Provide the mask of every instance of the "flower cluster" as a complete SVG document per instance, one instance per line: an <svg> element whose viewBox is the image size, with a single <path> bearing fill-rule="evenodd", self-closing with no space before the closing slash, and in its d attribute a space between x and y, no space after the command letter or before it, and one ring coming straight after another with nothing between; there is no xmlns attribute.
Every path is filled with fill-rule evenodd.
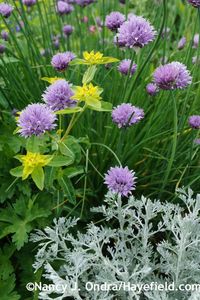
<svg viewBox="0 0 200 300"><path fill-rule="evenodd" d="M58 53L55 55L53 57L51 61L52 66L58 71L63 72L61 71L65 71L71 61L76 57L75 54L69 51L62 53Z"/></svg>
<svg viewBox="0 0 200 300"><path fill-rule="evenodd" d="M75 3L82 7L85 7L95 2L95 0L74 0L77 2Z"/></svg>
<svg viewBox="0 0 200 300"><path fill-rule="evenodd" d="M10 5L6 3L0 3L0 13L3 17L8 18L11 14L13 10L13 7Z"/></svg>
<svg viewBox="0 0 200 300"><path fill-rule="evenodd" d="M43 167L49 163L51 159L51 156L47 155L42 155L39 153L26 152L28 153L25 155L18 155L17 159L18 158L22 163L23 168L22 179L23 180L25 180L28 176L32 174L36 168L41 167Z"/></svg>
<svg viewBox="0 0 200 300"><path fill-rule="evenodd" d="M155 84L161 89L166 90L183 89L187 87L191 82L192 78L191 78L190 74L185 65L179 62L174 62L161 66L156 69L153 75Z"/></svg>
<svg viewBox="0 0 200 300"><path fill-rule="evenodd" d="M101 97L102 96L100 96L103 90L97 86L94 86L91 82L89 85L85 84L82 86L78 86L74 87L75 94L70 98L79 101L83 101L89 106L101 107L101 101L100 103Z"/></svg>
<svg viewBox="0 0 200 300"><path fill-rule="evenodd" d="M106 57L100 52L95 52L93 49L91 52L85 51L83 53L83 59L75 59L73 63L73 65L77 64L90 65L95 65L106 64L111 63L118 62L118 59L117 59L113 57Z"/></svg>
<svg viewBox="0 0 200 300"><path fill-rule="evenodd" d="M143 17L132 15L128 20L121 25L118 31L117 36L117 42L121 47L136 48L141 48L143 47L154 40L156 33L152 25L146 20Z"/></svg>
<svg viewBox="0 0 200 300"><path fill-rule="evenodd" d="M158 89L157 85L153 83L149 83L146 87L146 89L147 93L151 96L155 96L157 94L158 90Z"/></svg>
<svg viewBox="0 0 200 300"><path fill-rule="evenodd" d="M57 6L57 12L61 15L69 14L74 10L73 6L63 1L58 1Z"/></svg>
<svg viewBox="0 0 200 300"><path fill-rule="evenodd" d="M184 37L182 37L178 43L178 50L182 50L185 46L186 44L186 38Z"/></svg>
<svg viewBox="0 0 200 300"><path fill-rule="evenodd" d="M136 72L137 66L135 63L131 63L133 62L129 59L125 59L121 61L118 67L119 72L124 75L126 75L130 74L130 76L134 74Z"/></svg>
<svg viewBox="0 0 200 300"><path fill-rule="evenodd" d="M190 116L189 119L189 124L192 128L196 129L200 129L200 115L192 115L194 116Z"/></svg>
<svg viewBox="0 0 200 300"><path fill-rule="evenodd" d="M25 0L21 1L24 2L22 3L28 7L30 7L34 5L35 3L36 5L37 0Z"/></svg>
<svg viewBox="0 0 200 300"><path fill-rule="evenodd" d="M44 104L30 104L21 112L19 117L17 121L17 126L18 124L20 134L26 138L31 136L34 135L38 136L42 134L55 128L56 127L55 120L56 122L56 117L52 110L49 108Z"/></svg>
<svg viewBox="0 0 200 300"><path fill-rule="evenodd" d="M45 92L43 93L42 97L47 106L51 108L54 112L55 111L61 110L68 107L72 107L76 105L76 101L70 99L74 95L74 93L71 88L71 86L68 82L63 79L59 79L61 80L57 80L47 88Z"/></svg>
<svg viewBox="0 0 200 300"><path fill-rule="evenodd" d="M74 27L70 25L64 25L63 28L63 33L66 35L64 36L68 36L67 37L71 35L74 30Z"/></svg>
<svg viewBox="0 0 200 300"><path fill-rule="evenodd" d="M105 183L108 187L111 192L124 196L126 196L126 197L131 194L132 191L135 190L136 181L135 172L129 170L128 167L122 168L124 167L111 167L107 174L105 176Z"/></svg>
<svg viewBox="0 0 200 300"><path fill-rule="evenodd" d="M200 6L200 0L188 0L189 3L196 8L199 8Z"/></svg>
<svg viewBox="0 0 200 300"><path fill-rule="evenodd" d="M109 30L110 29L111 31L115 31L124 23L125 19L125 16L119 12L113 12L106 16L105 24Z"/></svg>
<svg viewBox="0 0 200 300"><path fill-rule="evenodd" d="M143 109L141 109L132 105L128 103L124 103L120 105L113 109L112 114L112 121L118 125L118 128L125 128L134 124L136 124L141 120L144 118L144 113Z"/></svg>

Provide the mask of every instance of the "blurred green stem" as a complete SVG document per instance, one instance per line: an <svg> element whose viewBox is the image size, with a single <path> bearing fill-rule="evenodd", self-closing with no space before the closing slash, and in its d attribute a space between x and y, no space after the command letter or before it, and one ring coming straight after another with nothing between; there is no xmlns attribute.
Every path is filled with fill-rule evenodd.
<svg viewBox="0 0 200 300"><path fill-rule="evenodd" d="M173 102L173 116L174 126L173 139L171 155L168 164L167 169L165 173L165 178L164 176L163 184L161 189L161 193L163 191L167 183L168 178L172 168L175 157L176 150L177 146L177 142L178 128L178 124L177 109L176 100L174 96L174 91L172 91L171 94Z"/></svg>

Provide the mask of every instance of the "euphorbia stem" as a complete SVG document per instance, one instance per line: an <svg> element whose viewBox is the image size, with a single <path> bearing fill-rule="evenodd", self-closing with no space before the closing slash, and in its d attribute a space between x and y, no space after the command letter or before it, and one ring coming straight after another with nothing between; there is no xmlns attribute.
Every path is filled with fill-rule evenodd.
<svg viewBox="0 0 200 300"><path fill-rule="evenodd" d="M62 143L64 140L68 135L72 129L73 127L80 117L85 110L86 108L86 104L83 108L83 110L77 115L78 114L74 113L71 119L67 129L61 140Z"/></svg>
<svg viewBox="0 0 200 300"><path fill-rule="evenodd" d="M67 136L71 130L72 129L74 120L75 120L76 114L74 113L71 119L67 129L61 140L63 143L64 140Z"/></svg>

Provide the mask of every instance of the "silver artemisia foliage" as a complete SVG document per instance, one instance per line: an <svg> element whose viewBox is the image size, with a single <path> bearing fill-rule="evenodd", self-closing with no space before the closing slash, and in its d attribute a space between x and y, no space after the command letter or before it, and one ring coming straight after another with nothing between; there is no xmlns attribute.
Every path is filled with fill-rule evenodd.
<svg viewBox="0 0 200 300"><path fill-rule="evenodd" d="M199 293L186 291L168 291L164 292L158 291L145 292L117 290L91 291L86 291L86 282L91 282L97 284L107 283L120 285L121 282L135 284L142 284L154 282L161 283L174 283L176 288L181 284L191 284L200 283L200 193L195 198L190 188L187 192L179 188L177 195L180 205L166 202L152 201L143 197L138 201L133 197L123 200L111 193L107 194L104 205L93 209L93 213L102 213L107 221L104 226L97 226L93 223L89 224L85 233L77 232L73 235L72 230L79 220L61 218L54 221L52 228L46 227L43 231L39 230L31 236L31 240L39 244L39 249L35 259L34 267L36 272L41 266L45 267L43 276L51 285L51 289L40 291L39 299L52 299L63 300L72 297L69 299L105 300L114 299L124 300L135 299L141 300L145 299L160 300L199 300ZM61 288L54 293L54 285L67 287L65 291ZM114 230L110 224L114 224Z"/></svg>

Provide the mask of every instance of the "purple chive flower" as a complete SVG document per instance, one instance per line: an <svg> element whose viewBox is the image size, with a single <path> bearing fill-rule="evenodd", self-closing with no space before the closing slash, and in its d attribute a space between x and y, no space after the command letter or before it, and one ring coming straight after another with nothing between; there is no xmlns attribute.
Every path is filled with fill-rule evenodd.
<svg viewBox="0 0 200 300"><path fill-rule="evenodd" d="M85 17L81 18L81 22L86 23L88 23L88 19L89 20L87 16L83 16Z"/></svg>
<svg viewBox="0 0 200 300"><path fill-rule="evenodd" d="M192 115L194 116L190 116L188 121L190 126L191 127L195 129L200 129L200 115Z"/></svg>
<svg viewBox="0 0 200 300"><path fill-rule="evenodd" d="M58 71L62 72L62 71L66 70L66 69L71 61L76 57L74 53L67 51L68 52L60 53L59 53L53 56L51 62L52 66Z"/></svg>
<svg viewBox="0 0 200 300"><path fill-rule="evenodd" d="M193 48L198 48L199 42L199 34L198 33L194 35L193 44Z"/></svg>
<svg viewBox="0 0 200 300"><path fill-rule="evenodd" d="M49 107L54 111L62 110L63 109L68 107L72 107L76 105L76 101L70 99L74 94L74 93L71 88L71 86L68 82L63 79L59 79L61 80L58 80L49 86L43 94L42 97L44 101L47 105Z"/></svg>
<svg viewBox="0 0 200 300"><path fill-rule="evenodd" d="M55 49L59 49L60 43L59 39L54 39L53 41L53 45Z"/></svg>
<svg viewBox="0 0 200 300"><path fill-rule="evenodd" d="M112 31L117 31L117 30L125 21L125 17L122 13L118 12L111 12L110 14L106 16L105 24L107 28L111 30Z"/></svg>
<svg viewBox="0 0 200 300"><path fill-rule="evenodd" d="M11 14L14 8L10 5L6 3L0 3L0 14L6 18L8 18Z"/></svg>
<svg viewBox="0 0 200 300"><path fill-rule="evenodd" d="M75 2L75 0L61 0L69 4L74 4ZM58 0L58 1L59 1L60 0Z"/></svg>
<svg viewBox="0 0 200 300"><path fill-rule="evenodd" d="M121 61L118 67L118 71L122 74L124 75L128 75L130 71L130 76L134 74L137 68L137 65L133 63L132 66L131 65L131 60L129 59L125 59ZM131 67L131 71L130 68L130 66Z"/></svg>
<svg viewBox="0 0 200 300"><path fill-rule="evenodd" d="M23 0L23 2L22 0L23 4L27 6L28 7L30 7L36 4L37 0Z"/></svg>
<svg viewBox="0 0 200 300"><path fill-rule="evenodd" d="M156 84L152 83L149 83L146 87L146 89L147 93L151 96L155 96L158 92L158 86L157 88Z"/></svg>
<svg viewBox="0 0 200 300"><path fill-rule="evenodd" d="M200 6L200 0L188 0L188 4L189 3L196 8L199 8Z"/></svg>
<svg viewBox="0 0 200 300"><path fill-rule="evenodd" d="M0 54L3 54L5 52L6 48L6 46L2 44L0 44Z"/></svg>
<svg viewBox="0 0 200 300"><path fill-rule="evenodd" d="M178 43L178 50L182 50L185 46L186 44L186 38L184 37L182 37Z"/></svg>
<svg viewBox="0 0 200 300"><path fill-rule="evenodd" d="M8 40L9 33L8 32L3 30L2 32L1 30L1 38L6 41Z"/></svg>
<svg viewBox="0 0 200 300"><path fill-rule="evenodd" d="M70 36L74 30L74 27L70 25L64 25L63 28L63 32L66 36Z"/></svg>
<svg viewBox="0 0 200 300"><path fill-rule="evenodd" d="M126 197L134 190L135 190L136 181L137 177L135 177L135 172L129 170L128 167L122 168L124 167L119 167L115 166L117 167L111 167L105 175L105 179L104 183L108 186L108 188L111 192L116 193L122 196L126 196Z"/></svg>
<svg viewBox="0 0 200 300"><path fill-rule="evenodd" d="M55 115L50 108L49 108L44 104L30 104L23 110L22 111L17 122L17 124L20 128L19 130L20 134L26 138L35 135L37 136L42 134L55 128L56 127L55 120L56 122L56 117Z"/></svg>
<svg viewBox="0 0 200 300"><path fill-rule="evenodd" d="M118 39L118 45L121 46L131 48L141 48L148 44L149 43L154 40L156 32L155 31L153 26L146 20L143 17L132 15L128 20L121 25L118 31L117 37Z"/></svg>
<svg viewBox="0 0 200 300"><path fill-rule="evenodd" d="M194 143L198 145L200 145L200 138L198 138L194 140Z"/></svg>
<svg viewBox="0 0 200 300"><path fill-rule="evenodd" d="M75 0L76 4L77 4L82 7L85 7L95 2L95 0Z"/></svg>
<svg viewBox="0 0 200 300"><path fill-rule="evenodd" d="M57 11L60 15L69 14L74 10L73 6L63 1L58 1L57 4Z"/></svg>
<svg viewBox="0 0 200 300"><path fill-rule="evenodd" d="M198 64L199 66L200 62L200 58L197 59L197 56L193 56L195 57L192 57L192 64Z"/></svg>
<svg viewBox="0 0 200 300"><path fill-rule="evenodd" d="M187 87L191 82L192 78L191 78L190 74L185 65L179 62L174 62L164 65L162 65L156 69L153 75L155 84L161 89L166 90L183 89Z"/></svg>
<svg viewBox="0 0 200 300"><path fill-rule="evenodd" d="M96 25L101 28L103 25L103 23L100 17L96 17L95 20Z"/></svg>
<svg viewBox="0 0 200 300"><path fill-rule="evenodd" d="M112 119L114 123L118 125L118 128L125 128L137 123L144 118L144 110L134 106L128 103L124 103L120 105L119 105L113 109L112 114Z"/></svg>

